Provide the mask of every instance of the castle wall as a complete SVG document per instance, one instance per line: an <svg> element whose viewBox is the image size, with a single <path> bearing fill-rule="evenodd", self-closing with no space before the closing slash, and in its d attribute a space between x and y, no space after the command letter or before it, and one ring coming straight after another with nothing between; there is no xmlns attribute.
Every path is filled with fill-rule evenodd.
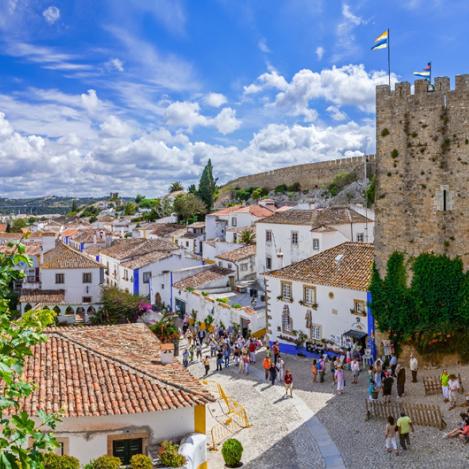
<svg viewBox="0 0 469 469"><path fill-rule="evenodd" d="M281 184L291 185L299 181L302 190L320 188L330 183L339 172L355 172L361 179L364 174L364 156L355 156L357 157L341 158L336 160L298 165L278 169L251 175L241 177L229 182L222 190L224 192L235 188L264 187L270 190ZM367 156L369 162L368 167L369 174L374 173L374 155Z"/></svg>
<svg viewBox="0 0 469 469"><path fill-rule="evenodd" d="M456 76L455 89L451 91L449 77L436 78L433 90L429 90L425 80L416 80L413 95L409 82L398 83L392 92L387 85L378 86L376 104L377 108L376 121L377 142L376 173L377 178L375 243L378 267L383 272L387 258L396 250L402 251L413 257L425 251L462 257L465 267L469 266L469 75Z"/></svg>

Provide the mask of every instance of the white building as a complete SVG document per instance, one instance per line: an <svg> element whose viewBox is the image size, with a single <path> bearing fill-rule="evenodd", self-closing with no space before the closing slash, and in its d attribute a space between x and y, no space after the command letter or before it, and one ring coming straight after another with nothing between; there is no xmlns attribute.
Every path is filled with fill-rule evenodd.
<svg viewBox="0 0 469 469"><path fill-rule="evenodd" d="M267 271L276 270L307 258L346 241L373 243L374 222L355 211L349 208L339 207L308 210L299 210L293 209L278 212L271 216L256 223L256 269L258 276Z"/></svg>
<svg viewBox="0 0 469 469"><path fill-rule="evenodd" d="M249 279L254 279L256 275L256 265L255 261L256 251L256 244L251 245L245 245L237 249L220 254L215 257L216 263L220 266L234 271L236 281L241 281Z"/></svg>
<svg viewBox="0 0 469 469"><path fill-rule="evenodd" d="M115 286L120 289L136 295L148 296L151 302L158 305L163 303L168 304L172 285L165 284L168 278L167 273L188 267L194 267L202 264L201 260L187 254L176 245L163 239L126 239L117 241L111 246L100 250L98 259L106 268L105 281L106 285Z"/></svg>
<svg viewBox="0 0 469 469"><path fill-rule="evenodd" d="M104 278L102 265L84 255L59 242L56 247L41 255L38 266L39 274L34 283L37 288L25 288L32 284L25 283L22 289L19 302L21 313L38 305L44 306L57 312L57 318L59 322L87 322L90 316L96 312L101 305L101 289Z"/></svg>
<svg viewBox="0 0 469 469"><path fill-rule="evenodd" d="M188 456L194 461L189 467L206 469L206 404L214 400L206 388L179 363L173 360L173 352L165 345L160 343L153 333L143 324L128 324L124 325L78 328L53 328L46 331L47 341L36 346L32 355L26 359L25 380L39 384L32 394L22 402L22 410L35 417L38 411L61 412L63 416L54 433L60 446L56 452L78 458L82 466L103 455L118 456L125 466L134 454L148 454L155 458L160 441L169 439L178 441L189 435L198 434L200 445Z"/></svg>
<svg viewBox="0 0 469 469"><path fill-rule="evenodd" d="M374 255L374 248L371 244L346 242L294 264L265 274L267 298L268 333L271 341L279 340L281 350L287 353L296 353L295 340L302 331L311 342L325 340L338 346L350 344L350 336L363 341L368 333L367 310L368 286L371 278Z"/></svg>

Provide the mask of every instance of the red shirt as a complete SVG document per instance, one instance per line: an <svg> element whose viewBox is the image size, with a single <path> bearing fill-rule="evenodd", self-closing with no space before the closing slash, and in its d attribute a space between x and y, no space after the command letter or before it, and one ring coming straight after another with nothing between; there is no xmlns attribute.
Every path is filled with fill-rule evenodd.
<svg viewBox="0 0 469 469"><path fill-rule="evenodd" d="M256 351L256 344L253 342L252 341L249 345L249 351L252 353Z"/></svg>
<svg viewBox="0 0 469 469"><path fill-rule="evenodd" d="M469 425L465 425L463 429L463 435L465 436L469 436Z"/></svg>
<svg viewBox="0 0 469 469"><path fill-rule="evenodd" d="M289 374L286 374L284 380L286 385L287 384L291 384L293 381L293 377L291 373L287 373Z"/></svg>
<svg viewBox="0 0 469 469"><path fill-rule="evenodd" d="M276 345L275 344L272 348L272 350L274 354L275 355L279 354L279 347Z"/></svg>

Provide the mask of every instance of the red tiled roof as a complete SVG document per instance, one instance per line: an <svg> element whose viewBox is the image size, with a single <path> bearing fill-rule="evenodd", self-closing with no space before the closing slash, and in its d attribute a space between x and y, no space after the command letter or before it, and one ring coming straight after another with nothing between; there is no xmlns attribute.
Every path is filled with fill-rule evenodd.
<svg viewBox="0 0 469 469"><path fill-rule="evenodd" d="M245 259L249 257L255 256L256 252L256 244L246 245L234 250L225 252L216 256L216 258L232 262L236 262Z"/></svg>
<svg viewBox="0 0 469 469"><path fill-rule="evenodd" d="M64 417L99 416L144 413L189 407L215 400L208 391L179 362L163 365L159 362L160 350L160 342L144 324L127 324L118 326L74 327L52 328L47 331L47 341L34 347L32 356L26 359L24 375L27 380L36 384L37 388L29 397L20 401L20 406L31 415L35 415L40 410L51 412L63 411Z"/></svg>
<svg viewBox="0 0 469 469"><path fill-rule="evenodd" d="M273 215L274 211L269 209L268 208L257 205L249 205L251 206L244 207L240 209L236 210L236 212L247 213L249 213L254 216L260 218L264 218Z"/></svg>
<svg viewBox="0 0 469 469"><path fill-rule="evenodd" d="M51 290L29 289L22 289L19 300L20 303L29 303L33 305L41 303L46 304L52 305L64 304L65 292L64 290Z"/></svg>
<svg viewBox="0 0 469 469"><path fill-rule="evenodd" d="M47 251L44 255L44 262L40 267L44 269L74 269L97 268L101 267L101 265L79 252L59 242L54 249Z"/></svg>
<svg viewBox="0 0 469 469"><path fill-rule="evenodd" d="M290 265L281 269L265 274L266 278L270 276L282 279L293 280L301 282L363 291L367 291L371 278L374 255L374 247L370 244L346 242L299 262Z"/></svg>
<svg viewBox="0 0 469 469"><path fill-rule="evenodd" d="M102 254L118 260L130 260L135 257L145 255L153 252L160 251L171 252L180 248L173 243L163 239L156 239L150 240L139 238L136 239L132 238L120 240L113 243L110 247L104 248L100 251Z"/></svg>
<svg viewBox="0 0 469 469"><path fill-rule="evenodd" d="M208 215L219 216L224 216L228 215L233 212L238 210L243 207L241 206L238 205L238 206L227 207L208 214Z"/></svg>
<svg viewBox="0 0 469 469"><path fill-rule="evenodd" d="M180 289L192 288L196 288L201 287L207 283L216 280L226 277L234 272L232 270L220 267L216 265L213 265L209 268L201 271L196 274L179 281L174 284L174 287Z"/></svg>

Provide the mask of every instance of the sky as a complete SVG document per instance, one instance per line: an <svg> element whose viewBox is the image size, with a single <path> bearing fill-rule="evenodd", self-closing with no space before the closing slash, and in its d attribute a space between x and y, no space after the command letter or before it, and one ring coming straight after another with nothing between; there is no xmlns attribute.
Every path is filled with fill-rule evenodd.
<svg viewBox="0 0 469 469"><path fill-rule="evenodd" d="M434 76L450 76L466 72L469 0L50 0L0 0L0 197L27 197L48 195L101 196L113 191L132 196L139 193L152 197L166 193L170 182L196 183L207 160L211 158L219 184L243 175L291 165L370 153L375 151L375 85L387 82L387 50L370 52L375 37L390 27L392 81L412 81L412 74L432 60Z"/></svg>

